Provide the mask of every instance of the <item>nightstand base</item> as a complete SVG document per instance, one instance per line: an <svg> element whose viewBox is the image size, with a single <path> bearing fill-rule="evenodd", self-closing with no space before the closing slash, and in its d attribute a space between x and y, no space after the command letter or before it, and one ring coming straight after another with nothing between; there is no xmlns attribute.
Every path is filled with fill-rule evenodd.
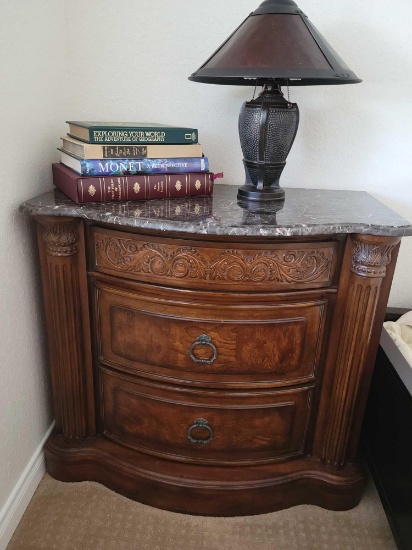
<svg viewBox="0 0 412 550"><path fill-rule="evenodd" d="M49 474L57 480L69 482L84 481L95 481L133 500L165 510L194 515L223 516L240 516L267 513L301 504L313 504L332 510L349 510L359 503L364 484L360 468L354 464L348 464L342 471L330 472L318 461L307 457L269 465L224 467L202 466L159 459L133 450L101 437L90 438L81 443L67 443L61 435L54 434L50 437L46 447L47 470Z"/></svg>

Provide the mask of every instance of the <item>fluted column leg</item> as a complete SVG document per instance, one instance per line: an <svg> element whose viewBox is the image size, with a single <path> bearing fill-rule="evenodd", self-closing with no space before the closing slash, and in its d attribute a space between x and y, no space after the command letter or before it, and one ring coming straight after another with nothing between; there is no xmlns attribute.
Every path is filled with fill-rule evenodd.
<svg viewBox="0 0 412 550"><path fill-rule="evenodd" d="M335 362L334 377L329 396L329 404L325 407L326 417L323 433L322 461L327 466L336 470L343 468L347 462L353 460L352 451L357 448L350 439L357 438L364 410L364 399L358 399L365 386L365 376L370 377L372 373L371 363L377 346L380 329L377 325L382 322L383 311L385 307L390 284L385 286L385 296L381 296L382 286L386 275L387 267L391 262L392 251L401 239L366 235L354 235L352 241L351 269L345 296L341 297L343 315L339 330L337 351L333 358ZM377 323L376 312L380 306L379 323Z"/></svg>
<svg viewBox="0 0 412 550"><path fill-rule="evenodd" d="M50 356L56 425L56 431L63 434L68 440L82 440L95 433L95 426L90 335L85 258L83 222L77 219L52 217L38 217L37 221L40 258L42 265L42 276Z"/></svg>

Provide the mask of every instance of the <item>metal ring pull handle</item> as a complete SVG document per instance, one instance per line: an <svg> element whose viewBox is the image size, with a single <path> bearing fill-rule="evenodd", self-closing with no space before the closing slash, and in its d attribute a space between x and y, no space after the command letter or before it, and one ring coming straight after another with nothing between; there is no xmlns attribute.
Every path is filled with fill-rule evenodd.
<svg viewBox="0 0 412 550"><path fill-rule="evenodd" d="M196 443L207 444L211 442L214 436L213 429L209 426L208 421L202 418L198 418L194 423L188 430L188 438L192 443ZM198 439L192 437L192 431L197 428L200 429L204 429L208 431L209 435L208 439Z"/></svg>
<svg viewBox="0 0 412 550"><path fill-rule="evenodd" d="M189 350L189 354L192 361L196 363L209 364L213 363L217 357L217 349L211 341L211 339L207 334L202 334L197 338L195 342L193 342ZM210 346L213 351L213 356L209 359L200 358L196 357L193 353L195 346Z"/></svg>

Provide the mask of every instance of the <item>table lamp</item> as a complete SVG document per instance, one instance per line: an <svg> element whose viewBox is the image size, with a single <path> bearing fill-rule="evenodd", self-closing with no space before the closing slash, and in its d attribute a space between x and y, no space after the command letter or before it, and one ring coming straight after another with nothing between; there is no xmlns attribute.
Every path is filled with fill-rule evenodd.
<svg viewBox="0 0 412 550"><path fill-rule="evenodd" d="M362 82L346 65L315 28L293 0L265 0L228 38L196 72L190 76L189 80L205 83L237 85L262 86L263 90L257 98L243 103L239 118L239 133L247 182L238 191L238 199L245 201L265 201L284 200L284 191L279 184L280 177L286 163L286 159L295 138L299 121L299 111L296 103L291 103L283 97L281 86L297 86L327 84L348 84Z"/></svg>

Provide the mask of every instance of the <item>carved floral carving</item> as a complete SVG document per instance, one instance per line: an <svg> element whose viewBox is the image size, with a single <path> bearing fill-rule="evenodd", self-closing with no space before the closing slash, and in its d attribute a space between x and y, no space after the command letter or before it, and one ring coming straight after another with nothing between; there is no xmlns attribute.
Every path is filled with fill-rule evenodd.
<svg viewBox="0 0 412 550"><path fill-rule="evenodd" d="M96 253L98 265L129 273L142 273L165 277L190 278L214 281L241 282L253 282L274 281L278 283L297 283L317 281L324 273L328 279L332 261L332 253L329 255L320 250L291 250L263 251L252 255L245 252L230 250L224 250L211 259L192 247L181 247L171 251L152 243L139 244L135 240L105 236L96 241Z"/></svg>
<svg viewBox="0 0 412 550"><path fill-rule="evenodd" d="M154 275L166 277L185 277L206 279L206 265L204 259L199 255L195 249L188 247L179 248L170 253L160 246L155 244L149 243L139 246L135 241L128 239L106 237L96 243L96 252L98 257L102 260L103 264L107 264L110 268L125 272L153 274Z"/></svg>
<svg viewBox="0 0 412 550"><path fill-rule="evenodd" d="M390 263L392 251L396 245L383 245L372 242L366 242L354 240L354 246L352 258L352 266L351 271L360 276L374 278L383 278L386 274L386 266Z"/></svg>
<svg viewBox="0 0 412 550"><path fill-rule="evenodd" d="M331 258L327 258L323 252L313 250L301 251L265 251L249 257L237 251L225 251L210 265L209 272L211 280L227 280L239 282L246 282L275 281L281 283L294 283L315 281L330 267Z"/></svg>
<svg viewBox="0 0 412 550"><path fill-rule="evenodd" d="M76 225L70 223L49 223L41 224L43 241L45 242L47 254L54 256L70 256L77 253L79 238Z"/></svg>

